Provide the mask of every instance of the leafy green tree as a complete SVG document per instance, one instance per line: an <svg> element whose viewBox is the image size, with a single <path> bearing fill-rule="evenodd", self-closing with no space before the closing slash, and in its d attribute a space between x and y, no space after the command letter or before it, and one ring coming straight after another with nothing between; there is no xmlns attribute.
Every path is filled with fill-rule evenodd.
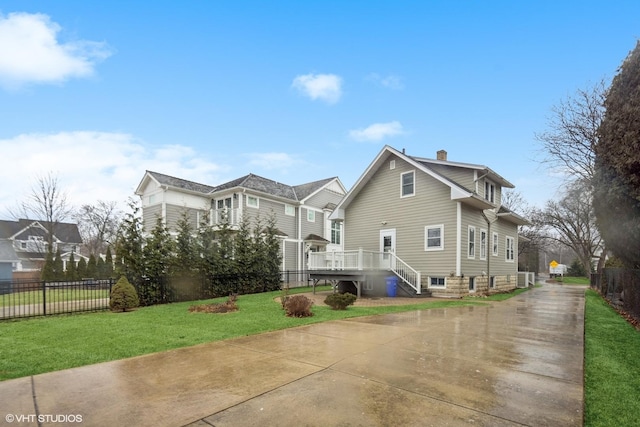
<svg viewBox="0 0 640 427"><path fill-rule="evenodd" d="M163 222L161 218L158 218L155 226L146 240L143 249L143 256L145 268L145 281L139 288L139 294L141 305L148 305L171 302L168 285L170 266L174 264L173 257L175 242Z"/></svg>
<svg viewBox="0 0 640 427"><path fill-rule="evenodd" d="M258 278L256 273L260 270L259 260L256 259L256 245L251 234L251 228L248 216L244 215L240 221L237 233L235 233L233 241L233 268L231 272L237 279L236 288L232 291L244 294L255 292L256 283Z"/></svg>
<svg viewBox="0 0 640 427"><path fill-rule="evenodd" d="M599 142L596 148L594 187L594 206L599 228L609 250L629 268L640 268L640 192L640 119L640 45L640 40L621 65L606 96L605 103L606 112L599 128Z"/></svg>
<svg viewBox="0 0 640 427"><path fill-rule="evenodd" d="M79 278L77 272L77 268L74 253L72 252L67 263L66 274L66 279L70 281L74 281L79 280Z"/></svg>

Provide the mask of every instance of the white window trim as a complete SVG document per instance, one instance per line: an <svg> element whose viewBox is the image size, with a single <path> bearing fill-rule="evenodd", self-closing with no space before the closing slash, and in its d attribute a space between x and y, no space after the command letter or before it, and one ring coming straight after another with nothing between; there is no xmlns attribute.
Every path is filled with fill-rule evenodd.
<svg viewBox="0 0 640 427"><path fill-rule="evenodd" d="M307 222L315 222L315 216L316 212L313 210L307 208L307 213L306 218L307 216Z"/></svg>
<svg viewBox="0 0 640 427"><path fill-rule="evenodd" d="M468 226L468 259L475 259L476 245L476 227L474 226ZM471 235L473 231L473 239L472 241Z"/></svg>
<svg viewBox="0 0 640 427"><path fill-rule="evenodd" d="M290 216L295 216L295 208L294 206L289 204L285 204L285 215ZM290 212L287 211L290 210Z"/></svg>
<svg viewBox="0 0 640 427"><path fill-rule="evenodd" d="M447 280L446 276L429 276L428 279L428 286L429 288L442 289L446 289L447 281ZM432 279L444 279L444 285L432 285Z"/></svg>
<svg viewBox="0 0 640 427"><path fill-rule="evenodd" d="M486 229L480 229L480 259L482 260L486 260L488 248L488 234ZM483 243L482 239L483 233L485 237L484 239L484 243Z"/></svg>
<svg viewBox="0 0 640 427"><path fill-rule="evenodd" d="M498 256L499 254L499 240L498 233L494 233L496 232L492 233L492 256Z"/></svg>
<svg viewBox="0 0 640 427"><path fill-rule="evenodd" d="M485 178L485 200L495 204L496 194L496 185L494 182L490 180ZM492 188L493 190L490 195L487 191L487 187Z"/></svg>
<svg viewBox="0 0 640 427"><path fill-rule="evenodd" d="M246 198L246 205L247 207L259 209L259 197L251 195L247 195ZM252 204L251 205L249 201L252 199L255 199L256 201L255 205Z"/></svg>
<svg viewBox="0 0 640 427"><path fill-rule="evenodd" d="M514 238L510 236L506 236L505 241L505 261L507 262L514 263L515 261L515 240ZM511 245L509 245L509 242L511 242Z"/></svg>
<svg viewBox="0 0 640 427"><path fill-rule="evenodd" d="M400 183L400 197L402 198L406 198L415 196L416 192L416 187L415 170L414 170L406 172L402 173L401 172L400 178L401 176ZM413 192L410 194L403 195L403 178L405 175L409 175L410 173L413 177Z"/></svg>
<svg viewBox="0 0 640 427"><path fill-rule="evenodd" d="M424 239L425 239L424 248L425 251L440 251L444 250L444 224L425 226ZM435 247L428 247L428 231L431 229L440 229L440 246Z"/></svg>

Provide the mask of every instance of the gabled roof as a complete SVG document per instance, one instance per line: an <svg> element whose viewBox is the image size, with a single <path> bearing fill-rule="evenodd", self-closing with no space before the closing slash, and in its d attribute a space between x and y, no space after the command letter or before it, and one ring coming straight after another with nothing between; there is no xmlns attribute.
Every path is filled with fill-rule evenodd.
<svg viewBox="0 0 640 427"><path fill-rule="evenodd" d="M216 189L215 187L175 177L160 173L146 170L145 175L136 189L135 194L141 195L145 184L148 179L153 179L157 184L161 186L175 188L197 193L207 194Z"/></svg>
<svg viewBox="0 0 640 427"><path fill-rule="evenodd" d="M16 221L0 220L0 238L11 239L15 239L23 233L27 232L31 228L36 228L40 230L40 234L46 233L51 223L46 221L23 219ZM58 241L66 243L82 243L82 239L79 232L77 224L60 222L55 224L54 231L54 236Z"/></svg>
<svg viewBox="0 0 640 427"><path fill-rule="evenodd" d="M473 191L468 189L429 167L427 162L422 159L411 157L387 145L381 151L338 205L336 209L330 217L330 219L344 219L344 209L350 204L387 158L394 155L404 160L416 168L449 187L450 189L451 200L456 200L480 209L490 209L495 207L493 204L485 200Z"/></svg>
<svg viewBox="0 0 640 427"><path fill-rule="evenodd" d="M339 179L336 177L328 178L312 182L294 186L293 188L297 196L297 200L302 201L307 198L314 194L332 181Z"/></svg>

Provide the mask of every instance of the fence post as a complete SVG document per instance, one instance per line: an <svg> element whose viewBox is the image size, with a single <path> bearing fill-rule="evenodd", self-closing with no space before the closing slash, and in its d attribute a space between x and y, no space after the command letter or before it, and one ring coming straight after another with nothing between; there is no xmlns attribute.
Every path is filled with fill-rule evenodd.
<svg viewBox="0 0 640 427"><path fill-rule="evenodd" d="M43 300L43 315L47 316L46 315L46 283L43 279L42 283L43 297L42 302Z"/></svg>
<svg viewBox="0 0 640 427"><path fill-rule="evenodd" d="M358 252L358 256L357 265L358 263L357 269L359 270L363 270L364 258L363 252L363 248L361 247L359 247Z"/></svg>

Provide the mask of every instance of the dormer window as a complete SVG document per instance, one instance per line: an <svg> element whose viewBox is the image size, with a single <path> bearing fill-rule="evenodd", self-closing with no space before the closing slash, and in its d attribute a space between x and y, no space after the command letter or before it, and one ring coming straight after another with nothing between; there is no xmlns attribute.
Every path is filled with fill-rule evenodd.
<svg viewBox="0 0 640 427"><path fill-rule="evenodd" d="M492 203L495 203L495 184L489 180L485 180L485 200L486 200Z"/></svg>

